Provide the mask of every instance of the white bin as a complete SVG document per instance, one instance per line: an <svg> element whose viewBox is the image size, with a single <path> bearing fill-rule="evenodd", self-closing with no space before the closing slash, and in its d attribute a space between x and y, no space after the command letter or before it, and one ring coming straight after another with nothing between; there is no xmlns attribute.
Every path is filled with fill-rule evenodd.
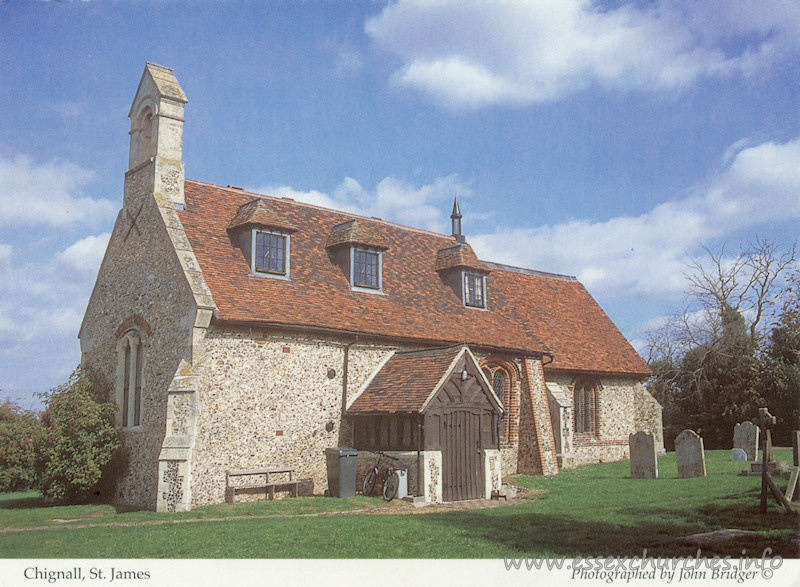
<svg viewBox="0 0 800 587"><path fill-rule="evenodd" d="M396 498L402 499L408 496L408 488L407 469L399 469L395 471L399 478L399 483Z"/></svg>

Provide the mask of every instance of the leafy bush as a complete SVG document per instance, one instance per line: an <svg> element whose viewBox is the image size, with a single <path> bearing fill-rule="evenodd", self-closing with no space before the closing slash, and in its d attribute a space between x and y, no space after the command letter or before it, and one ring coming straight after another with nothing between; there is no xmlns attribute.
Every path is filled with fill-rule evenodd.
<svg viewBox="0 0 800 587"><path fill-rule="evenodd" d="M103 385L89 373L79 368L71 376L68 382L52 390L45 398L46 408L42 415L42 422L44 429L38 451L40 478L40 487L46 496L70 502L77 502L109 497L113 482L113 472L117 468L121 444L118 433L113 426L115 404L103 400L107 396Z"/></svg>
<svg viewBox="0 0 800 587"><path fill-rule="evenodd" d="M36 413L23 409L11 400L7 398L0 403L0 492L16 491L30 488L35 485L36 477L36 446L37 440L41 433L41 424Z"/></svg>

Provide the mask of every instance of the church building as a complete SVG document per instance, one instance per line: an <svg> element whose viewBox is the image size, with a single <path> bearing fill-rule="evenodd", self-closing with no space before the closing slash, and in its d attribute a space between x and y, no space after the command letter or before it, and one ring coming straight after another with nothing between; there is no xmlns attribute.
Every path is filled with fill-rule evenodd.
<svg viewBox="0 0 800 587"><path fill-rule="evenodd" d="M185 178L181 149L186 97L171 69L147 63L131 108L130 153L122 203L79 334L83 363L108 382L125 451L125 465L116 488L116 503L167 512L224 502L228 470L293 467L301 494L323 494L327 488L325 449L344 446L358 448L359 477L382 450L401 459L408 469L408 492L432 502L487 498L513 473L555 475L560 468L628 458L628 435L640 430L653 433L663 448L661 407L642 385L651 370L576 278L479 260L463 235L458 201L452 209L452 234L445 235L372 218Z"/></svg>

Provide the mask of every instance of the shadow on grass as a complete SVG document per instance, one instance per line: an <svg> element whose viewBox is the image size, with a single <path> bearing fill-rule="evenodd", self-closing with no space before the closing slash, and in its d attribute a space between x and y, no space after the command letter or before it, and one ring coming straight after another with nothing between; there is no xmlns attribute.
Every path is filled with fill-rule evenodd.
<svg viewBox="0 0 800 587"><path fill-rule="evenodd" d="M13 509L28 508L51 507L51 506L60 505L56 503L46 503L44 496L35 496L31 497L28 497L16 499L10 499L0 500L0 509Z"/></svg>
<svg viewBox="0 0 800 587"><path fill-rule="evenodd" d="M696 557L698 546L682 539L693 534L728 528L735 528L759 533L702 546L701 556L760 557L766 548L771 548L771 556L779 555L784 558L798 558L797 532L792 530L792 521L787 514L774 508L763 517L758 511L758 502L751 507L713 505L686 511L676 519L674 510L642 508L640 514L646 518L657 514L674 518L673 522L645 520L632 524L618 524L606 522L580 520L572 517L542 513L525 513L512 506L484 512L459 512L442 515L424 516L432 523L447 527L455 535L466 533L481 536L484 540L507 547L510 556L519 553L534 555L557 553L566 557L642 557L645 550L652 557Z"/></svg>
<svg viewBox="0 0 800 587"><path fill-rule="evenodd" d="M0 510L5 509L11 510L16 509L39 508L51 508L78 505L107 505L113 507L117 513L124 513L138 511L146 511L142 508L137 506L124 506L111 504L100 500L90 500L82 502L70 502L47 498L40 495L15 499L8 499L0 500Z"/></svg>

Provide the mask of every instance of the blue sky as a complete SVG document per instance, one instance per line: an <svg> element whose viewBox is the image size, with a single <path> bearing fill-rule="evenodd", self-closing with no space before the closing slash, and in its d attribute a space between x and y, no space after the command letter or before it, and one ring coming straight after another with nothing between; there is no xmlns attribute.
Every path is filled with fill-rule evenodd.
<svg viewBox="0 0 800 587"><path fill-rule="evenodd" d="M281 195L448 233L453 193L459 194L467 239L484 260L576 275L639 349L643 332L682 301L686 261L707 246L731 245L732 250L758 235L789 245L800 231L800 3L795 1L547 2L249 2L239 1L33 2L0 0L0 391L33 407L33 394L63 382L79 361L77 332L122 196L123 176L127 166L129 109L146 60L173 68L188 98L183 150L187 177Z"/></svg>

